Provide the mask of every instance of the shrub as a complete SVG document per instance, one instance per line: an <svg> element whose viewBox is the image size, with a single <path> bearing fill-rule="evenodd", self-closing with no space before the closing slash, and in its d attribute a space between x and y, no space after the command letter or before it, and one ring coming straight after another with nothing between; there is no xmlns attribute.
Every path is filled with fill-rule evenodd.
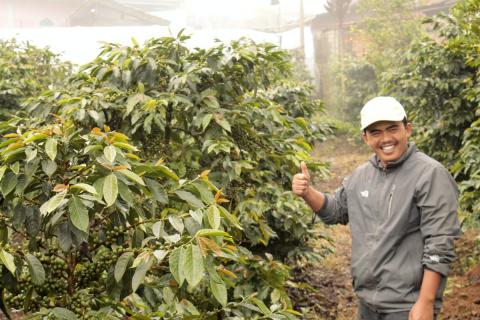
<svg viewBox="0 0 480 320"><path fill-rule="evenodd" d="M0 81L0 118L4 119L8 118L9 114L18 110L23 99L36 95L48 89L52 89L56 86L65 82L65 80L71 72L71 64L60 61L57 55L46 49L40 49L28 43L19 44L14 40L0 40L0 74L2 74Z"/></svg>
<svg viewBox="0 0 480 320"><path fill-rule="evenodd" d="M311 160L311 142L324 138L329 130L327 126L310 127L307 119L323 109L322 103L311 98L312 89L289 79L291 67L286 53L269 44L258 44L246 39L232 42L230 46L219 44L210 49L188 49L183 43L188 37L179 34L179 38L165 38L149 40L143 47L135 43L130 48L108 43L100 55L72 79L74 89L60 93L49 93L31 103L28 112L42 118L57 113L70 118L84 128L107 125L113 129L123 131L139 144L148 158L162 158L183 177L188 178L200 171L209 169L211 179L224 190L230 201L225 207L237 215L246 232L236 239L251 246L268 245L274 238L280 245L289 243L307 249L307 240L311 236L307 223L311 216L310 208L283 191L290 188L291 175L298 171L300 160L310 161L312 169L320 173L325 172L325 165Z"/></svg>

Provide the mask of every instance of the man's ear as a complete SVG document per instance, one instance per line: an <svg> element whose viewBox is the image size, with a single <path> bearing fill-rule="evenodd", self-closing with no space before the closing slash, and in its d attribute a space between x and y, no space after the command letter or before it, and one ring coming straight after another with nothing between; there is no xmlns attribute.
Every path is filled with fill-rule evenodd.
<svg viewBox="0 0 480 320"><path fill-rule="evenodd" d="M413 131L413 126L411 122L408 122L405 128L406 128L408 138L409 137L412 135Z"/></svg>
<svg viewBox="0 0 480 320"><path fill-rule="evenodd" d="M360 134L362 134L362 138L365 143L367 143L367 135L365 130Z"/></svg>

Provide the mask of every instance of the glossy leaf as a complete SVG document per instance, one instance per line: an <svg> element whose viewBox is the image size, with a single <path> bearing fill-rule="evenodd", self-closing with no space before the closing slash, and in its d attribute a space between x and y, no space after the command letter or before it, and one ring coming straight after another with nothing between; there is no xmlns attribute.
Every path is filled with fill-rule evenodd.
<svg viewBox="0 0 480 320"><path fill-rule="evenodd" d="M72 196L69 203L70 220L75 227L84 232L88 232L89 224L89 216L88 211L83 202L80 198L76 196Z"/></svg>
<svg viewBox="0 0 480 320"><path fill-rule="evenodd" d="M114 275L116 282L120 282L128 266L134 255L134 253L132 252L124 252L118 259L115 266Z"/></svg>
<svg viewBox="0 0 480 320"><path fill-rule="evenodd" d="M213 205L209 207L207 215L210 226L214 229L219 229L221 221L221 218L220 213L216 205Z"/></svg>
<svg viewBox="0 0 480 320"><path fill-rule="evenodd" d="M45 271L43 266L41 262L33 255L29 253L28 252L25 256L30 274L32 281L34 284L39 286L43 284L45 280Z"/></svg>
<svg viewBox="0 0 480 320"><path fill-rule="evenodd" d="M188 245L185 249L185 260L184 271L185 277L187 281L192 288L198 285L198 284L202 279L204 275L204 267L203 258L197 245Z"/></svg>
<svg viewBox="0 0 480 320"><path fill-rule="evenodd" d="M190 205L193 207L198 208L203 207L203 205L202 201L198 199L195 195L187 191L179 190L178 190L174 192L179 198L185 201Z"/></svg>
<svg viewBox="0 0 480 320"><path fill-rule="evenodd" d="M133 172L129 170L123 169L125 170L121 170L117 171L119 172L131 180L140 185L145 186L145 183L142 178Z"/></svg>
<svg viewBox="0 0 480 320"><path fill-rule="evenodd" d="M59 193L51 198L40 207L40 211L42 215L46 215L52 212L60 206L65 198L67 194L66 190Z"/></svg>
<svg viewBox="0 0 480 320"><path fill-rule="evenodd" d="M103 185L103 197L108 207L115 203L116 200L118 195L118 181L116 176L112 173L106 177L104 182Z"/></svg>
<svg viewBox="0 0 480 320"><path fill-rule="evenodd" d="M53 161L54 161L57 155L57 148L58 142L56 139L52 138L51 138L47 140L45 144L45 151L49 158Z"/></svg>
<svg viewBox="0 0 480 320"><path fill-rule="evenodd" d="M2 249L1 251L0 249L0 260L3 265L9 270L11 274L15 275L16 267L14 261L14 257L8 252Z"/></svg>
<svg viewBox="0 0 480 320"><path fill-rule="evenodd" d="M134 275L132 279L132 290L134 293L143 282L147 272L148 272L151 267L153 263L153 261L150 256L150 258L142 262L136 269Z"/></svg>

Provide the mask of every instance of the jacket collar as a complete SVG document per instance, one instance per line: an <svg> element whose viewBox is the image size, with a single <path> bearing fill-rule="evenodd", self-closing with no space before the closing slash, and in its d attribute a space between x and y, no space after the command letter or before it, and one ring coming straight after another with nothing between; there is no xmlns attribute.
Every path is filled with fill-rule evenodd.
<svg viewBox="0 0 480 320"><path fill-rule="evenodd" d="M400 166L414 153L418 150L414 142L408 142L408 146L406 151L398 160L391 162L387 163L387 164L386 168L382 166L380 160L377 156L377 155L372 156L369 160L375 168L382 170L385 170L395 168Z"/></svg>

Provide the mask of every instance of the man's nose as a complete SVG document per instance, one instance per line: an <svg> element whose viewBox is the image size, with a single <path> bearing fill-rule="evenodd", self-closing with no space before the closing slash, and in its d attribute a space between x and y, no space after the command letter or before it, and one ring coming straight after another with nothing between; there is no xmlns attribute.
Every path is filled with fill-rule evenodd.
<svg viewBox="0 0 480 320"><path fill-rule="evenodd" d="M381 133L381 137L380 135L381 140L390 140L393 135L394 134L388 131L384 131L382 132Z"/></svg>

